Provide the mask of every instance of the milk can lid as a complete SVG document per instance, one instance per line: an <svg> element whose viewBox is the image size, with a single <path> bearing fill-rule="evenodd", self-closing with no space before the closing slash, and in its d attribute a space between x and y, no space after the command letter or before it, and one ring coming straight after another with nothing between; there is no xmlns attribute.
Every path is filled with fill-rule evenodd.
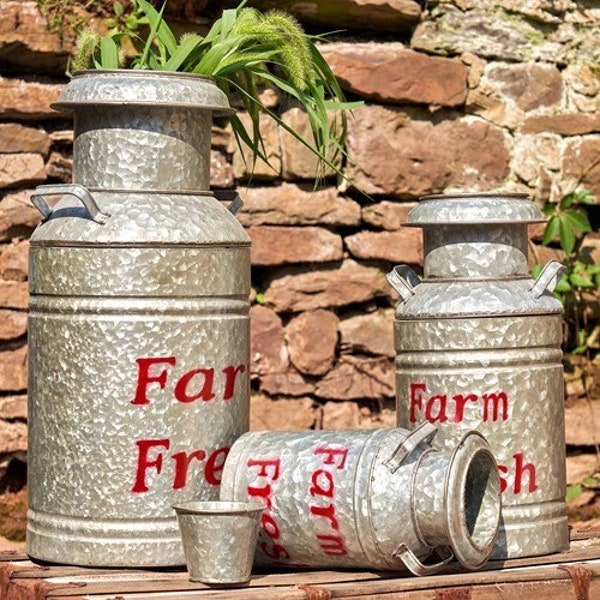
<svg viewBox="0 0 600 600"><path fill-rule="evenodd" d="M155 71L119 69L117 70L93 70L76 72L69 83L62 88L58 101L52 104L53 108L64 111L73 111L76 107L89 106L121 106L125 105L148 106L183 107L209 110L221 115L233 113L226 95L215 83L214 79L206 76L187 73Z"/></svg>
<svg viewBox="0 0 600 600"><path fill-rule="evenodd" d="M430 225L516 223L535 223L544 221L541 211L531 200L527 194L515 193L458 193L456 194L432 195L420 197L418 204L409 212L407 226L419 227Z"/></svg>

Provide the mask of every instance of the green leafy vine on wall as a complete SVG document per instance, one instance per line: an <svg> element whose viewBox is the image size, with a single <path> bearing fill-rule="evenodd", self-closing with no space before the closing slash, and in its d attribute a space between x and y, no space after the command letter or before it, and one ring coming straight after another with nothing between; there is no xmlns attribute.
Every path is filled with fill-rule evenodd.
<svg viewBox="0 0 600 600"><path fill-rule="evenodd" d="M587 234L593 232L585 206L595 204L595 200L587 189L566 194L557 204L549 203L543 208L543 214L548 217L541 244L548 246L557 241L564 254L563 263L566 269L555 290L556 297L561 300L565 308L565 319L567 326L564 345L565 352L570 355L589 355L592 345L597 345L598 330L593 326L586 308L585 293L600 289L600 265L586 261L582 254L582 250ZM542 268L538 264L532 273L536 278Z"/></svg>
<svg viewBox="0 0 600 600"><path fill-rule="evenodd" d="M541 243L546 246L558 243L564 254L563 264L566 270L555 288L554 295L563 302L565 329L563 348L565 354L567 370L575 370L575 363L578 363L584 395L590 411L590 420L594 423L594 414L590 390L593 384L593 359L600 346L600 326L592 321L587 305L586 295L600 291L600 264L595 264L582 254L587 235L593 231L590 223L587 208L596 202L588 190L579 190L563 196L558 203L547 203L543 209L544 215L548 217ZM600 482L596 477L587 477L583 483L570 485L567 489L567 501L576 499L586 489L598 489ZM595 436L594 443L596 454L596 472L600 472L600 443ZM542 267L538 263L532 272L536 278Z"/></svg>

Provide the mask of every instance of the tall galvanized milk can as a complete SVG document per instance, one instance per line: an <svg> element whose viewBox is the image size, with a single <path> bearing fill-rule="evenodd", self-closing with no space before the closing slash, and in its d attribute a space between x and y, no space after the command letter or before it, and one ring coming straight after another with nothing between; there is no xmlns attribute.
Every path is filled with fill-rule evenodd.
<svg viewBox="0 0 600 600"><path fill-rule="evenodd" d="M256 563L295 567L351 567L401 570L407 568L419 575L434 573L454 558L467 568L476 569L485 562L494 546L500 518L499 479L494 458L486 441L477 433L466 434L451 450L435 450L430 443L437 429L427 423L412 433L403 429L335 431L251 432L244 435L233 445L225 465L221 489L222 499L240 501L251 499L263 502L265 509L262 516ZM437 548L442 560L426 566L421 561Z"/></svg>
<svg viewBox="0 0 600 600"><path fill-rule="evenodd" d="M557 262L548 263L536 281L529 278L527 260L527 224L541 221L541 213L525 194L460 194L424 197L409 215L408 225L423 228L424 274L423 282L407 267L396 267L387 278L402 298L397 306L395 327L397 412L399 425L412 428L426 420L440 427L440 435L451 448L466 430L478 429L489 442L498 461L503 493L502 523L493 558L533 556L560 551L569 546L565 499L566 488L563 389L561 304L551 294L563 267Z"/></svg>
<svg viewBox="0 0 600 600"><path fill-rule="evenodd" d="M32 199L46 217L32 236L30 253L29 382L29 506L26 551L37 559L83 565L122 566L181 565L185 561L173 504L191 500L217 500L224 461L231 443L248 428L249 380L249 239L233 214L209 192L211 112L227 110L227 99L210 79L187 75L143 72L97 71L77 74L62 92L57 107L75 112L74 185L38 187ZM65 196L51 209L47 200L57 194Z"/></svg>

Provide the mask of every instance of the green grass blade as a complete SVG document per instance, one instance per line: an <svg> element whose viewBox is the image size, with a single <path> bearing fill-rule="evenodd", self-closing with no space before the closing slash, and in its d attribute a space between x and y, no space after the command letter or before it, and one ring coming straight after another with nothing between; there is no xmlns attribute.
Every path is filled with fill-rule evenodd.
<svg viewBox="0 0 600 600"><path fill-rule="evenodd" d="M170 55L174 54L177 49L177 42L175 36L163 18L163 14L166 4L166 0L163 4L159 12L146 0L138 0L138 4L148 19L153 33L148 39L153 40L155 35L161 43L164 45Z"/></svg>
<svg viewBox="0 0 600 600"><path fill-rule="evenodd" d="M100 63L102 64L102 68L107 69L118 69L120 66L118 47L112 38L108 37L101 38L99 43L100 55Z"/></svg>
<svg viewBox="0 0 600 600"><path fill-rule="evenodd" d="M194 51L202 42L202 37L197 35L192 34L184 37L174 53L173 53L169 59L164 65L164 70L169 71L177 71L182 64L188 60Z"/></svg>

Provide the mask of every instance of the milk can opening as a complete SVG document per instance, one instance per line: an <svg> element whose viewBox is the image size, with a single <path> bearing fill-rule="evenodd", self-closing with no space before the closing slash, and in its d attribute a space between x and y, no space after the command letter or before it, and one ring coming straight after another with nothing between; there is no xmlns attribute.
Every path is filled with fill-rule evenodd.
<svg viewBox="0 0 600 600"><path fill-rule="evenodd" d="M487 442L479 434L471 432L465 436L454 453L449 470L447 488L447 515L450 537L450 544L457 559L462 565L470 569L479 568L488 558L493 550L499 527L501 503L500 498L500 481L496 462Z"/></svg>

